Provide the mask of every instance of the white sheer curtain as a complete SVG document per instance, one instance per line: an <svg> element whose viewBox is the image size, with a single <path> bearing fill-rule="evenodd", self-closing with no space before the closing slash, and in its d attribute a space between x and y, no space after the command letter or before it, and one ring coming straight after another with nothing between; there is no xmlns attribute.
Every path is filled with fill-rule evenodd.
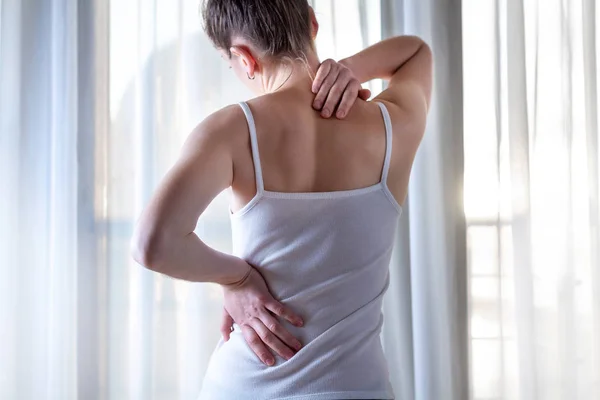
<svg viewBox="0 0 600 400"><path fill-rule="evenodd" d="M595 0L463 0L465 117L465 209L468 227L470 306L470 348L473 399L518 399L522 400L553 399L596 399L600 394L600 277L598 123L598 11Z"/></svg>
<svg viewBox="0 0 600 400"><path fill-rule="evenodd" d="M65 399L193 399L198 392L207 362L220 334L221 292L217 285L180 282L151 273L131 261L128 246L133 224L161 177L174 162L184 138L195 124L222 106L250 97L202 33L196 0L77 1L73 0L0 0L0 399ZM317 0L313 2L322 27L318 42L322 58L341 58L381 39L381 11L379 1ZM214 202L198 224L197 233L211 245L225 251L230 250L226 192ZM380 81L371 83L374 92L381 87Z"/></svg>
<svg viewBox="0 0 600 400"><path fill-rule="evenodd" d="M434 55L434 88L427 129L413 167L407 203L401 224L392 272L392 280L384 306L387 320L385 340L387 357L394 360L394 390L400 399L437 400L463 400L469 398L468 374L466 238L462 196L464 167L463 150L463 107L461 25L461 0L404 0L391 2L383 2L385 35L414 34L426 40L432 48Z"/></svg>
<svg viewBox="0 0 600 400"><path fill-rule="evenodd" d="M432 46L435 54L435 90L427 133L416 160L396 260L397 265L387 305L401 314L398 320L388 321L388 350L400 361L398 373L402 398L431 399L593 399L600 393L600 272L597 54L599 50L596 24L600 15L594 0L537 0L451 1L405 0L386 4L388 32L421 34ZM464 144L464 193L461 185ZM464 217L468 243L464 244Z"/></svg>
<svg viewBox="0 0 600 400"><path fill-rule="evenodd" d="M77 26L78 10L76 1L35 2L3 0L0 4L0 262L0 397L10 399L74 398L77 382L77 359L78 267L77 263L78 231L78 159L77 148L79 95Z"/></svg>

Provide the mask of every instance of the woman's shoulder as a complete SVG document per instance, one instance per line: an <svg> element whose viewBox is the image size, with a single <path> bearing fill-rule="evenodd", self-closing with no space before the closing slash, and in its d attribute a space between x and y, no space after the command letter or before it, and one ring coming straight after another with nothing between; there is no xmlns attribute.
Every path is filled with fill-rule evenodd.
<svg viewBox="0 0 600 400"><path fill-rule="evenodd" d="M211 113L193 128L187 139L187 143L211 143L215 145L219 143L231 145L239 142L243 143L248 131L246 118L242 109L238 104L231 104Z"/></svg>
<svg viewBox="0 0 600 400"><path fill-rule="evenodd" d="M258 112L272 110L287 110L292 111L299 106L297 99L289 93L285 92L281 93L275 92L261 95L248 100L246 102L252 110Z"/></svg>
<svg viewBox="0 0 600 400"><path fill-rule="evenodd" d="M230 104L212 113L205 118L201 123L210 126L219 126L226 125L239 124L245 120L244 114L242 109L239 104Z"/></svg>

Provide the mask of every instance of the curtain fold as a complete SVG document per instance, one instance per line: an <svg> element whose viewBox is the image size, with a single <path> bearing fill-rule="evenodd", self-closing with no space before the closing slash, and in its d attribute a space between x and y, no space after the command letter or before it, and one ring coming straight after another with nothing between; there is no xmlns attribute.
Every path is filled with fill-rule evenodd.
<svg viewBox="0 0 600 400"><path fill-rule="evenodd" d="M412 363L414 370L403 375L402 387L396 390L407 399L469 399L468 361L467 282L465 227L462 197L463 177L461 19L461 1L426 1L406 0L387 4L388 35L415 34L425 39L432 48L434 55L434 89L427 130L414 164L408 198L408 210L403 217L405 221L398 239L410 244L409 250L400 244L401 254L394 267L401 270L405 279L396 281L397 286L389 289L395 293L411 293L412 314L407 313L397 327L412 327ZM413 374L414 384L408 381Z"/></svg>
<svg viewBox="0 0 600 400"><path fill-rule="evenodd" d="M525 61L525 20L522 0L506 0L506 21L510 21L510 26L506 30L506 47L511 50L506 52L506 84L508 106L506 110L499 110L507 113L508 135L508 146L510 150L509 164L512 199L512 233L513 263L515 271L521 271L519 279L515 281L515 302L520 305L516 310L518 319L522 322L518 326L520 339L518 347L519 361L519 372L523 379L521 390L521 398L537 399L537 377L535 373L536 353L533 317L533 278L530 267L532 262L531 245L531 207L529 194L530 174L529 146L530 132L528 124L529 118L527 102L527 81Z"/></svg>
<svg viewBox="0 0 600 400"><path fill-rule="evenodd" d="M17 302L15 286L17 271L10 265L17 265L18 256L17 245L17 236L13 230L17 228L18 216L14 211L18 203L19 172L17 155L19 150L19 134L21 127L21 121L19 117L21 98L18 88L21 77L21 41L20 35L9 35L19 29L21 14L21 7L18 1L7 2L3 0L0 15L1 20L0 27L0 82L3 88L0 92L0 182L2 186L13 190L2 190L0 201L0 237L4 240L0 240L0 291L3 295L0 304L0 321L12 321L16 319ZM16 347L16 332L12 324L0 323L0 334L3 344L0 348L0 393L15 394L15 387L13 383L17 378L15 366L17 356ZM15 60L9 64L8 59Z"/></svg>
<svg viewBox="0 0 600 400"><path fill-rule="evenodd" d="M79 30L77 38L78 66L77 76L79 87L77 152L78 156L77 175L78 184L77 193L78 198L77 255L77 340L76 344L77 358L77 397L92 400L106 399L106 363L105 358L107 338L106 312L107 274L105 255L106 231L105 216L102 204L103 189L106 185L104 158L107 138L108 106L108 68L107 45L108 37L107 2L79 2L78 7L77 25Z"/></svg>
<svg viewBox="0 0 600 400"><path fill-rule="evenodd" d="M2 338L0 365L0 393L7 398L73 398L77 392L77 250L78 196L77 165L78 103L79 97L77 39L78 35L77 2L68 0L52 2L2 1L0 49L2 61L0 69L2 100L0 104L2 168L2 222L0 229L0 255Z"/></svg>
<svg viewBox="0 0 600 400"><path fill-rule="evenodd" d="M465 211L467 216L469 259L471 367L474 399L592 399L600 393L598 309L599 304L598 167L597 9L593 1L565 0L534 1L502 0L486 3L475 0L463 0L464 26L470 31L463 36L465 95L465 130L466 158Z"/></svg>
<svg viewBox="0 0 600 400"><path fill-rule="evenodd" d="M587 162L589 197L588 202L590 226L590 245L589 261L591 268L590 274L592 293L592 311L591 315L593 331L600 334L600 176L598 114L598 53L600 49L598 45L598 30L595 24L600 20L595 0L583 0L582 5L582 22L583 68L585 99L585 123L587 151ZM594 388L596 392L600 392L600 344L597 340L592 350L591 368L596 373L591 378L596 382Z"/></svg>

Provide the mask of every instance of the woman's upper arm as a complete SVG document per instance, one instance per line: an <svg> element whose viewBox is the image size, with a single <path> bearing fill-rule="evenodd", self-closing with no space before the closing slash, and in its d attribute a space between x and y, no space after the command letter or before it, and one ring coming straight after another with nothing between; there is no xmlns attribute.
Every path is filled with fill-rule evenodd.
<svg viewBox="0 0 600 400"><path fill-rule="evenodd" d="M403 114L409 114L419 118L427 114L431 100L433 73L433 56L430 48L424 41L419 50L396 71L390 80L386 89L373 100L384 100L396 106L402 110Z"/></svg>
<svg viewBox="0 0 600 400"><path fill-rule="evenodd" d="M235 132L240 129L239 115L230 106L211 115L195 128L185 141L178 159L162 180L142 214L136 226L136 241L145 243L143 247L152 246L152 243L163 242L166 237L184 236L194 231L198 218L216 196L231 185L233 177L233 149Z"/></svg>

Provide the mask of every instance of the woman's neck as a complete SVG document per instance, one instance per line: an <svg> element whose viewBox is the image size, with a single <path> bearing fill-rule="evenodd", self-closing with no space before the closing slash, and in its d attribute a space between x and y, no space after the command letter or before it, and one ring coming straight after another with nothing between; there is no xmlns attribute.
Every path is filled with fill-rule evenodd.
<svg viewBox="0 0 600 400"><path fill-rule="evenodd" d="M318 56L311 50L307 55L306 61L298 59L289 62L285 62L271 68L267 68L263 77L263 90L264 94L291 89L311 87L320 63Z"/></svg>

